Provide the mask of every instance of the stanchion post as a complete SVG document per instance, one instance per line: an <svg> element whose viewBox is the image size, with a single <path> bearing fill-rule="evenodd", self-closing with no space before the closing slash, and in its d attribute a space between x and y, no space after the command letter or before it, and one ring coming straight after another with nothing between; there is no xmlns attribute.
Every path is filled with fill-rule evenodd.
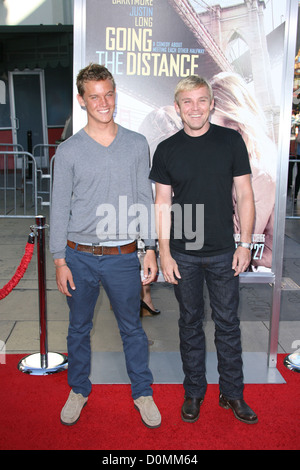
<svg viewBox="0 0 300 470"><path fill-rule="evenodd" d="M19 370L25 373L33 375L47 375L67 369L68 363L65 355L58 353L48 352L47 316L46 273L46 262L45 239L45 229L49 227L46 223L46 218L43 216L36 216L36 226L31 227L37 238L37 250L38 272L39 304L40 347L40 353L36 353L26 356L19 362L18 367Z"/></svg>
<svg viewBox="0 0 300 470"><path fill-rule="evenodd" d="M45 369L48 367L48 360L47 319L46 276L46 267L45 244L45 236L46 220L44 216L37 216L36 219L37 251L38 269L39 300L39 311L40 333L40 347L41 367Z"/></svg>

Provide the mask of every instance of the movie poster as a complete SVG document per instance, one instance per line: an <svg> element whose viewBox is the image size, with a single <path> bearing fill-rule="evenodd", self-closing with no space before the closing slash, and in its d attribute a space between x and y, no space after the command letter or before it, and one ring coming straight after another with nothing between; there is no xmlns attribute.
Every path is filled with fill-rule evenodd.
<svg viewBox="0 0 300 470"><path fill-rule="evenodd" d="M174 108L174 89L180 79L191 74L198 74L210 80L214 91L215 108L211 115L211 122L233 128L241 133L248 149L252 171L252 179L255 198L256 216L253 238L253 254L250 272L271 272L276 181L277 151L285 25L286 1L236 0L203 1L189 0L86 0L85 5L85 62L82 67L91 62L103 64L113 73L117 87L117 106L115 120L122 125L145 135L149 143L151 159L159 142L182 128L181 121ZM239 219L234 215L235 239L239 239ZM233 193L234 208L236 203Z"/></svg>

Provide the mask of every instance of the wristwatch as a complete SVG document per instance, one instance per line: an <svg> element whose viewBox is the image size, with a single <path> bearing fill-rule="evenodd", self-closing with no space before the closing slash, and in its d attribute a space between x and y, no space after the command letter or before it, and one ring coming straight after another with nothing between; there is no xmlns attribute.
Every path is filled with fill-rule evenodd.
<svg viewBox="0 0 300 470"><path fill-rule="evenodd" d="M253 249L253 244L251 243L242 242L238 242L237 244L238 248L240 246L248 249L251 250Z"/></svg>
<svg viewBox="0 0 300 470"><path fill-rule="evenodd" d="M156 251L156 246L146 246L144 247L145 251L151 250Z"/></svg>

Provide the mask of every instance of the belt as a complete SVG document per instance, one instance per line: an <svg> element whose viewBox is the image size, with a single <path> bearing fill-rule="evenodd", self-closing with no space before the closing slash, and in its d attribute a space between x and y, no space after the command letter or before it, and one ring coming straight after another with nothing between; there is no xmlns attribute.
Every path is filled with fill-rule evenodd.
<svg viewBox="0 0 300 470"><path fill-rule="evenodd" d="M73 249L77 249L78 251L91 253L98 256L107 255L111 255L126 254L135 252L137 248L136 245L136 241L129 244L118 246L112 246L88 245L77 244L69 240L67 242L68 246Z"/></svg>

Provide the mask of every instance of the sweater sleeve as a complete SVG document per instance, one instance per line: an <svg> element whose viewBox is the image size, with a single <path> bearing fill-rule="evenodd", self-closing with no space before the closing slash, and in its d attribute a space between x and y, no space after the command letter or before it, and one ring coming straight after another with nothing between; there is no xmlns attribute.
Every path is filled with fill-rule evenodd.
<svg viewBox="0 0 300 470"><path fill-rule="evenodd" d="M155 223L152 187L151 181L149 180L150 160L149 148L146 139L143 138L137 169L137 182L138 204L140 204L140 235L146 246L151 246L155 245L156 234L155 233Z"/></svg>
<svg viewBox="0 0 300 470"><path fill-rule="evenodd" d="M64 258L67 241L68 225L70 217L73 179L72 177L73 173L71 161L70 157L67 152L64 152L64 145L62 144L58 148L55 156L54 169L54 173L50 219L50 251L52 254L54 259L59 258Z"/></svg>

